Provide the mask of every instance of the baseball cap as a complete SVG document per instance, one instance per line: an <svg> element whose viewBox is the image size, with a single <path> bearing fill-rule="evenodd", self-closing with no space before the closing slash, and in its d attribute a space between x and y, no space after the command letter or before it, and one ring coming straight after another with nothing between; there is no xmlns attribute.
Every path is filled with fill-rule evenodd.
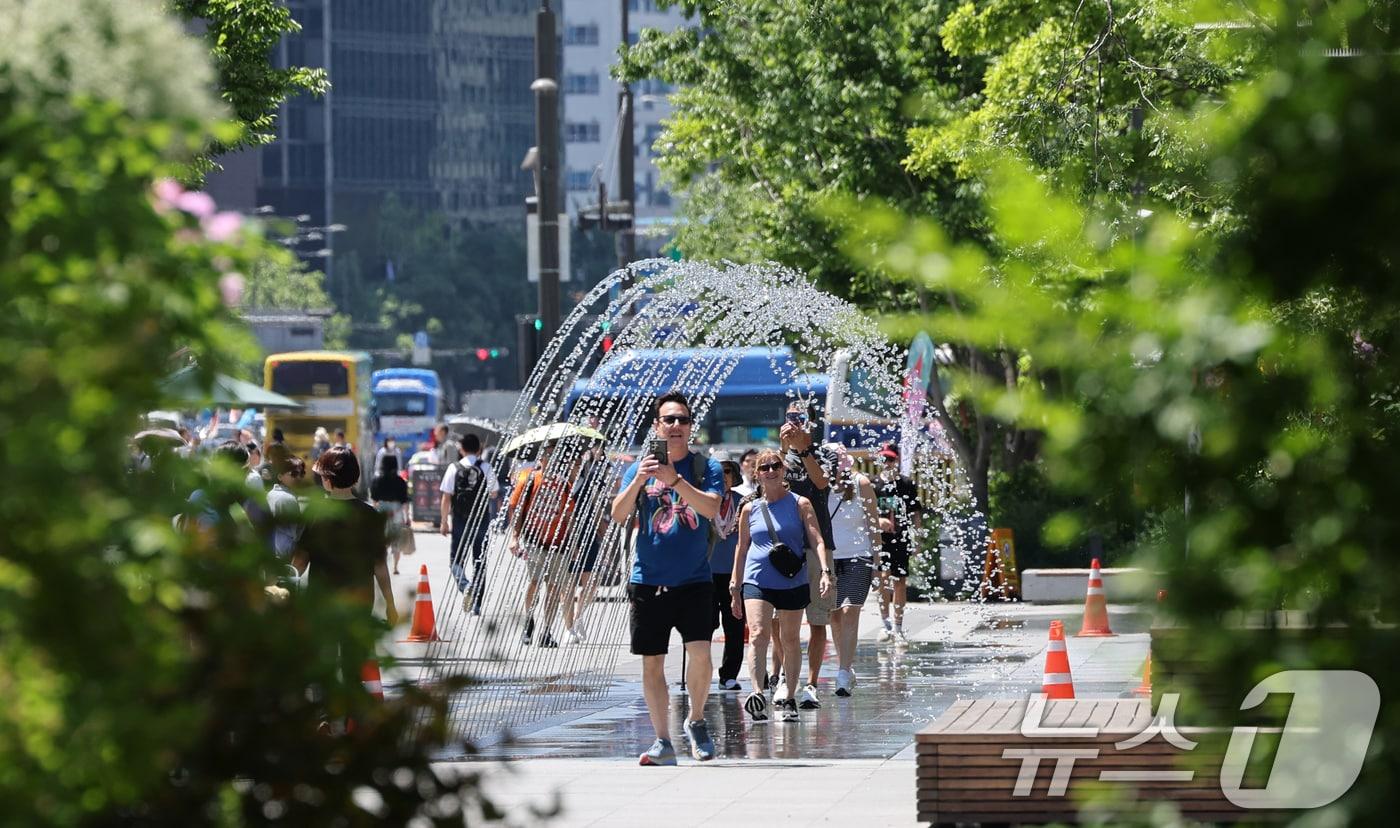
<svg viewBox="0 0 1400 828"><path fill-rule="evenodd" d="M897 449L891 444L885 444L879 452L879 457L898 460L900 455Z"/></svg>

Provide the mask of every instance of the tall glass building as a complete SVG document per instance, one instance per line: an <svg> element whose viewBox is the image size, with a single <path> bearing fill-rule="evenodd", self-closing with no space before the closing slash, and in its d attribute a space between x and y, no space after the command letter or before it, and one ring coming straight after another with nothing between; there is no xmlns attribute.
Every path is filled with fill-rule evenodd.
<svg viewBox="0 0 1400 828"><path fill-rule="evenodd" d="M523 198L534 191L531 173L520 168L526 150L535 143L533 99L535 18L539 0L286 0L303 31L283 39L274 58L279 65L325 67L333 85L324 100L303 96L286 103L277 124L277 142L257 150L255 204L232 206L250 208L269 205L277 216L306 216L306 226L347 225L348 233L309 245L345 244L374 226L379 207L391 193L402 203L477 223L506 223L523 229Z"/></svg>

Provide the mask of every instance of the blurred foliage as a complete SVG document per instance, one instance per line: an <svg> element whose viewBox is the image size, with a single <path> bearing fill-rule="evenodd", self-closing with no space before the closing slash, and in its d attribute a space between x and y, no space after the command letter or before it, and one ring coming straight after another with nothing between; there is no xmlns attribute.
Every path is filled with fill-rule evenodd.
<svg viewBox="0 0 1400 828"><path fill-rule="evenodd" d="M883 199L915 212L931 212L953 226L970 230L978 220L975 201L952 176L920 176L906 170L910 130L918 123L908 97L922 88L940 88L955 96L973 94L979 86L980 59L956 60L943 49L937 31L953 5L945 3L909 4L896 0L844 3L774 0L687 0L677 3L696 25L669 32L643 30L638 44L626 52L618 71L628 79L658 78L679 87L671 96L673 110L654 148L668 187L681 197L677 246L689 257L751 261L774 260L805 270L824 288L869 305L913 307L914 290L892 295L889 281L837 254L836 233L816 210L825 194L846 193Z"/></svg>
<svg viewBox="0 0 1400 828"><path fill-rule="evenodd" d="M0 290L7 310L0 319L0 424L8 482L0 502L0 661L0 813L14 825L240 825L280 820L293 825L403 824L416 817L433 824L462 824L461 812L493 813L476 795L474 777L429 768L429 757L447 744L442 701L411 693L387 705L373 702L353 674L339 682L336 642L346 662L357 665L383 631L364 609L322 589L279 604L263 589L278 572L264 539L247 521L241 470L194 468L184 460L157 453L148 471L133 472L127 439L142 413L163 403L157 382L190 357L207 377L246 356L252 344L225 302L221 285L270 255L254 232L213 233L197 195L171 202L172 176L213 136L208 126L217 106L202 88L209 75L202 50L148 0L78 0L69 4L0 0L0 211ZM218 519L211 532L177 531L172 521L198 486ZM348 737L319 736L321 722L349 716L357 725Z"/></svg>
<svg viewBox="0 0 1400 828"><path fill-rule="evenodd" d="M992 474L989 489L989 506L996 519L996 526L1013 529L1018 565L1021 569L1038 568L1088 567L1093 557L1099 557L1104 566L1115 566L1126 562L1126 557L1133 549L1140 534L1148 531L1151 515L1126 515L1101 496L1089 507L1081 506L1083 497L1074 497L1050 485L1040 463L1021 465L1009 471L997 471ZM1080 508L1097 518L1093 523L1079 527L1072 533L1058 533L1056 516L1062 512Z"/></svg>
<svg viewBox="0 0 1400 828"><path fill-rule="evenodd" d="M776 261L803 269L827 289L875 311L961 312L959 298L925 282L895 280L876 257L839 254L840 226L823 215L822 205L833 197L880 201L913 215L931 216L954 240L1006 244L989 222L980 159L989 154L1015 152L1079 203L1094 206L1101 230L1113 237L1131 227L1139 201L1150 197L1199 222L1228 225L1230 190L1205 183L1203 160L1189 132L1170 129L1171 115L1212 97L1256 63L1255 37L1211 30L1192 27L1185 0L1082 3L1077 0L903 3L896 0L842 4L810 0L680 0L697 26L667 33L644 31L637 46L625 51L619 74L632 80L653 76L680 86L656 149L669 187L683 197L677 245L689 256ZM931 406L966 470L977 507L987 512L991 471L1013 472L1038 454L1039 433L976 406L976 389L995 383L1010 391L1028 383L1054 389L1057 379L1001 340L978 343L959 339L950 328L931 328L938 341L951 343L956 365L936 369ZM889 332L904 342L925 325L922 317Z"/></svg>
<svg viewBox="0 0 1400 828"><path fill-rule="evenodd" d="M1140 514L1164 509L1143 562L1163 572L1167 610L1183 625L1196 665L1169 688L1204 687L1195 716L1234 723L1244 690L1281 668L1360 668L1378 681L1383 698L1396 693L1400 645L1388 620L1400 599L1396 514L1389 508L1400 451L1395 441L1399 294L1395 180L1400 172L1396 9L1389 3L1342 2L1323 5L1282 3L1203 5L1201 20L1243 22L1244 48L1261 48L1260 75L1242 80L1175 126L1194 138L1206 177L1197 186L1230 193L1240 230L1219 235L1160 206L1129 233L1105 232L1105 213L1083 206L1078 181L1039 177L1034 166L999 153L975 160L987 188L993 246L959 242L933 221L847 199L831 215L852 226L843 248L858 260L959 298L963 313L939 312L924 321L960 341L1021 350L1057 380L1058 394L1037 383L976 388L980 408L1042 430L1045 479L1080 503L1054 520L1050 535L1065 538L1118 513L1097 508L1103 493L1119 493ZM1383 704L1370 758L1355 788L1314 820L1378 825L1396 808L1400 709ZM1238 612L1302 611L1301 626L1241 631ZM1187 494L1191 508L1175 511Z"/></svg>
<svg viewBox="0 0 1400 828"><path fill-rule="evenodd" d="M243 127L237 134L214 139L196 155L184 176L191 184L198 184L208 172L219 169L215 158L229 152L270 143L276 138L275 123L280 106L289 98L301 94L323 95L331 87L325 69L300 66L276 67L271 55L285 34L302 31L283 0L166 0L169 9L202 33L217 71L217 93ZM200 61L201 70L208 61Z"/></svg>

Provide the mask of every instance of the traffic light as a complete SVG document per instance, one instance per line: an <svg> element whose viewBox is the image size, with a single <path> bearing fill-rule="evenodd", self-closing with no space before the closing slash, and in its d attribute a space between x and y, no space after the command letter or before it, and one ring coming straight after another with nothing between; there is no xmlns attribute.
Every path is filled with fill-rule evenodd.
<svg viewBox="0 0 1400 828"><path fill-rule="evenodd" d="M602 318L599 322L600 328L602 332L601 348L604 355L608 354L612 349L614 342L611 332L612 323L610 319L606 318Z"/></svg>
<svg viewBox="0 0 1400 828"><path fill-rule="evenodd" d="M476 351L476 356L478 360L485 361L490 358L491 354L489 350L485 348L478 348Z"/></svg>

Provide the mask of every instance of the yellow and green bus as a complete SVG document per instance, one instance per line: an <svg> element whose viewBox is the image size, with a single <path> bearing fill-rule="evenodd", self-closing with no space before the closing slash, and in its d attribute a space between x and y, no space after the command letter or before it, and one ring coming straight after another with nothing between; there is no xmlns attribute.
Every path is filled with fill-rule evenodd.
<svg viewBox="0 0 1400 828"><path fill-rule="evenodd" d="M302 403L303 409L289 412L268 411L264 433L270 441L274 429L280 429L290 450L310 463L315 430L324 427L334 442L336 428L345 430L346 443L355 450L362 467L362 477L373 473L369 467L374 457L371 385L372 364L370 354L354 351L303 351L268 355L264 365L264 387Z"/></svg>

